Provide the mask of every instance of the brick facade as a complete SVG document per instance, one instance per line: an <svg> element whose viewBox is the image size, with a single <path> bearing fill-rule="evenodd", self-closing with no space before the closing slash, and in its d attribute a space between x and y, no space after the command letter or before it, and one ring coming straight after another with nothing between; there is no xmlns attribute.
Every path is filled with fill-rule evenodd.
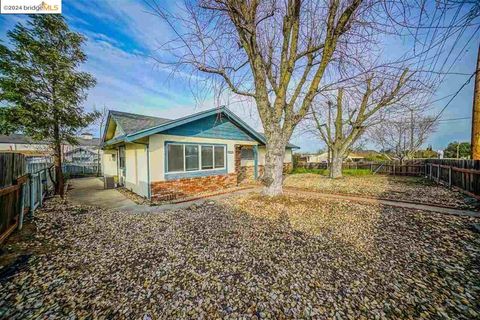
<svg viewBox="0 0 480 320"><path fill-rule="evenodd" d="M201 177L164 181L152 182L151 186L152 194L152 200L161 201L167 201L192 196L201 193L218 191L224 189L236 186L237 184L237 176L236 172L231 174Z"/></svg>
<svg viewBox="0 0 480 320"><path fill-rule="evenodd" d="M241 166L241 145L235 145L234 156L234 164L235 172L230 174L191 178L163 181L151 182L152 201L167 201L196 195L200 193L213 192L236 186L241 183L250 183L255 182L254 175L254 166ZM284 163L284 173L289 173L292 169L292 163ZM264 172L264 166L258 164L258 177L260 178Z"/></svg>

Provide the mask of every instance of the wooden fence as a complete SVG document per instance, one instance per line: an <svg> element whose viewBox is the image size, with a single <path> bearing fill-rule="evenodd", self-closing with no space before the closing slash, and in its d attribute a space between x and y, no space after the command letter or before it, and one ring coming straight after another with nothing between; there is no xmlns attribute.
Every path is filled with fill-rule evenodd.
<svg viewBox="0 0 480 320"><path fill-rule="evenodd" d="M29 212L32 217L36 208L42 205L44 199L48 192L53 189L54 184L50 176L49 171L50 169L53 179L55 179L55 173L53 172L51 164L36 164L33 166L27 163L23 155L14 153L0 153L0 244L17 228L21 229L25 212Z"/></svg>
<svg viewBox="0 0 480 320"><path fill-rule="evenodd" d="M23 155L10 153L2 153L0 156L0 243L17 228L23 215L24 210L22 206L23 202L24 186L26 182L26 172L25 159Z"/></svg>
<svg viewBox="0 0 480 320"><path fill-rule="evenodd" d="M64 174L68 177L79 177L94 176L101 175L101 167L100 167L96 164L90 164L70 163L65 163L63 166L62 170Z"/></svg>
<svg viewBox="0 0 480 320"><path fill-rule="evenodd" d="M347 162L343 164L343 169L366 169L371 171L377 174L400 175L405 176L425 176L425 165L423 160L409 160L402 163L397 161L393 162ZM299 162L296 167L304 168L309 169L328 169L328 163L313 163Z"/></svg>
<svg viewBox="0 0 480 320"><path fill-rule="evenodd" d="M425 171L428 178L442 184L459 189L465 193L478 199L480 199L480 160L468 160L446 159L429 159L425 161Z"/></svg>

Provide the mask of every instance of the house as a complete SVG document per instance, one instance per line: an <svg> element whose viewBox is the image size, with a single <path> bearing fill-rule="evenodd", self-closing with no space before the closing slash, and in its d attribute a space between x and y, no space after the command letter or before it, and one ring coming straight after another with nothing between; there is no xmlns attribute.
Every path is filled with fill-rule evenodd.
<svg viewBox="0 0 480 320"><path fill-rule="evenodd" d="M81 146L69 151L64 153L64 162L66 163L85 164L96 164L98 161L100 156L98 150L91 149L83 146Z"/></svg>
<svg viewBox="0 0 480 320"><path fill-rule="evenodd" d="M29 157L29 160L37 159L43 161L52 161L51 156L52 152L48 142L46 141L36 141L25 135L21 134L12 134L10 135L0 135L0 152L13 152L22 153ZM97 159L97 155L100 144L100 139L94 137L89 133L83 133L76 138L78 144L74 145L68 144L63 144L62 147L63 161L68 162L74 162L74 160L84 160L91 161L91 156L87 159L78 155L88 152L90 154L94 153L94 158ZM81 164L84 162L79 162L77 163Z"/></svg>
<svg viewBox="0 0 480 320"><path fill-rule="evenodd" d="M262 175L265 158L265 136L254 130L226 107L207 110L174 120L115 111L109 112L103 138L103 171L105 176L114 176L119 184L142 196L158 200L172 199L226 188L256 179ZM292 151L296 146L289 144L286 150L284 169L287 171L292 169Z"/></svg>
<svg viewBox="0 0 480 320"><path fill-rule="evenodd" d="M308 155L307 158L307 163L328 163L328 152L325 152L320 154ZM343 160L346 162L362 162L365 158L363 155L357 154L352 152Z"/></svg>

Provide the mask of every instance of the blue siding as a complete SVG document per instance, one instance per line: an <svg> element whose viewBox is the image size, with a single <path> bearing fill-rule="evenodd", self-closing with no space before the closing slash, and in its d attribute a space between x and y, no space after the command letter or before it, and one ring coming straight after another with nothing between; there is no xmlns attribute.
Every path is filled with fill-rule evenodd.
<svg viewBox="0 0 480 320"><path fill-rule="evenodd" d="M212 116L206 117L193 122L189 123L163 131L162 134L208 138L251 141L255 141L248 134L226 118L227 117L218 118L216 114Z"/></svg>
<svg viewBox="0 0 480 320"><path fill-rule="evenodd" d="M182 172L176 173L165 173L165 180L173 180L189 178L194 178L207 176L220 175L226 175L227 173L227 169L223 169L219 170L199 171Z"/></svg>

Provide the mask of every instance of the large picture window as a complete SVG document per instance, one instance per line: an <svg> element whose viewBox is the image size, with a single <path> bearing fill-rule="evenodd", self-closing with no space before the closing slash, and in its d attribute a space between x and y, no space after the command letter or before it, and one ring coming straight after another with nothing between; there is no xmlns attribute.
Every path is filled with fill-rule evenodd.
<svg viewBox="0 0 480 320"><path fill-rule="evenodd" d="M226 147L222 145L211 145L171 143L168 143L166 148L167 168L167 172L180 172L204 170L223 169L226 167Z"/></svg>

